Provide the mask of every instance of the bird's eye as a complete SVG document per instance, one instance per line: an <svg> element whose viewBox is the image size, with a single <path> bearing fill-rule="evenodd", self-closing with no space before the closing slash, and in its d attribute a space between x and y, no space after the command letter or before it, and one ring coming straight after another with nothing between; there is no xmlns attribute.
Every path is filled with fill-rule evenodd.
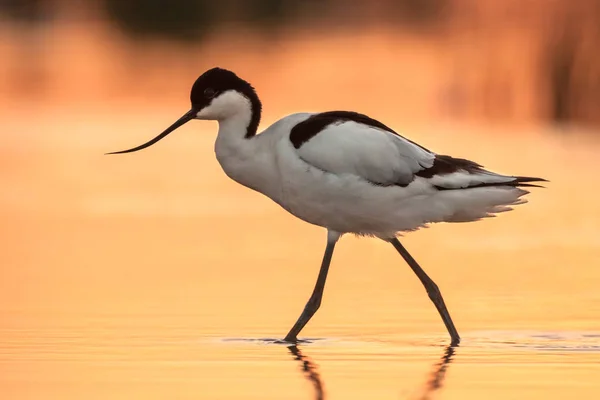
<svg viewBox="0 0 600 400"><path fill-rule="evenodd" d="M210 88L206 88L204 91L204 93L205 97L210 98L214 97L215 93L216 93L214 89Z"/></svg>

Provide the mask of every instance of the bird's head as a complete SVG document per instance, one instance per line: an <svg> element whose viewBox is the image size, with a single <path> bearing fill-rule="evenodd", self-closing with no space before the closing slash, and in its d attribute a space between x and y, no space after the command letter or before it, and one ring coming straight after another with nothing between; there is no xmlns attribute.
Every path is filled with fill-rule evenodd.
<svg viewBox="0 0 600 400"><path fill-rule="evenodd" d="M248 82L240 78L232 71L216 67L209 70L200 75L192 86L190 97L191 103L191 109L158 136L144 144L127 150L109 153L107 154L119 154L137 151L148 147L157 142L184 124L194 119L221 121L249 110L252 115L248 131L256 130L260 117L261 105L254 89Z"/></svg>

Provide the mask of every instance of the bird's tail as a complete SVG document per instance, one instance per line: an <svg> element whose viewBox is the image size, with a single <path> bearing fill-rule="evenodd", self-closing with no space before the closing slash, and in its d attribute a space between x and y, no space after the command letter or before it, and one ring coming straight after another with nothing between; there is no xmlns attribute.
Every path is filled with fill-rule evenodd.
<svg viewBox="0 0 600 400"><path fill-rule="evenodd" d="M533 177L515 176L513 180L500 185L510 186L517 187L532 187L544 188L546 187L538 184L533 184L530 182L549 182L548 180L541 178Z"/></svg>
<svg viewBox="0 0 600 400"><path fill-rule="evenodd" d="M536 177L514 176L502 175L481 169L477 171L462 171L452 174L433 177L430 182L439 190L445 190L470 189L488 187L545 187L531 182L549 182L545 179Z"/></svg>

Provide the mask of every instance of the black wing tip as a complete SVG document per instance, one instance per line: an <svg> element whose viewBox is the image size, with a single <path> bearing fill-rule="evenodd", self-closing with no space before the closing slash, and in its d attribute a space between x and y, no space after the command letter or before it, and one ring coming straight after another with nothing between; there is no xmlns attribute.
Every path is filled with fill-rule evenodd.
<svg viewBox="0 0 600 400"><path fill-rule="evenodd" d="M530 177L516 176L514 181L510 182L515 185L513 186L520 187L530 187L547 188L544 186L536 184L532 184L531 182L550 182L549 180L542 178L534 177Z"/></svg>
<svg viewBox="0 0 600 400"><path fill-rule="evenodd" d="M524 187L530 187L545 188L545 186L529 183L532 182L550 182L547 180L542 178L530 177L515 176L513 181L505 182L500 182L482 183L475 185L467 187L455 188L449 188L438 186L434 186L439 190L448 190L467 189L471 189L487 187L513 187L517 188Z"/></svg>
<svg viewBox="0 0 600 400"><path fill-rule="evenodd" d="M515 179L521 182L549 182L547 179L536 177L516 176L514 176Z"/></svg>
<svg viewBox="0 0 600 400"><path fill-rule="evenodd" d="M542 188L546 188L545 186L533 184L531 184L525 183L521 184L518 183L513 186L518 187L529 187Z"/></svg>

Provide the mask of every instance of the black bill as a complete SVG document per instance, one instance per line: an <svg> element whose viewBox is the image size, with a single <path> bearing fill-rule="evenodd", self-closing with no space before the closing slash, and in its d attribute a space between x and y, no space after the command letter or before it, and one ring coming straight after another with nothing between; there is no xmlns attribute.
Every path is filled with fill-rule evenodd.
<svg viewBox="0 0 600 400"><path fill-rule="evenodd" d="M197 110L191 109L173 124L163 132L156 137L146 143L136 147L126 150L114 152L106 153L107 155L112 154L120 154L134 152L145 148L150 146L159 141L170 133L178 128L196 117Z"/></svg>

